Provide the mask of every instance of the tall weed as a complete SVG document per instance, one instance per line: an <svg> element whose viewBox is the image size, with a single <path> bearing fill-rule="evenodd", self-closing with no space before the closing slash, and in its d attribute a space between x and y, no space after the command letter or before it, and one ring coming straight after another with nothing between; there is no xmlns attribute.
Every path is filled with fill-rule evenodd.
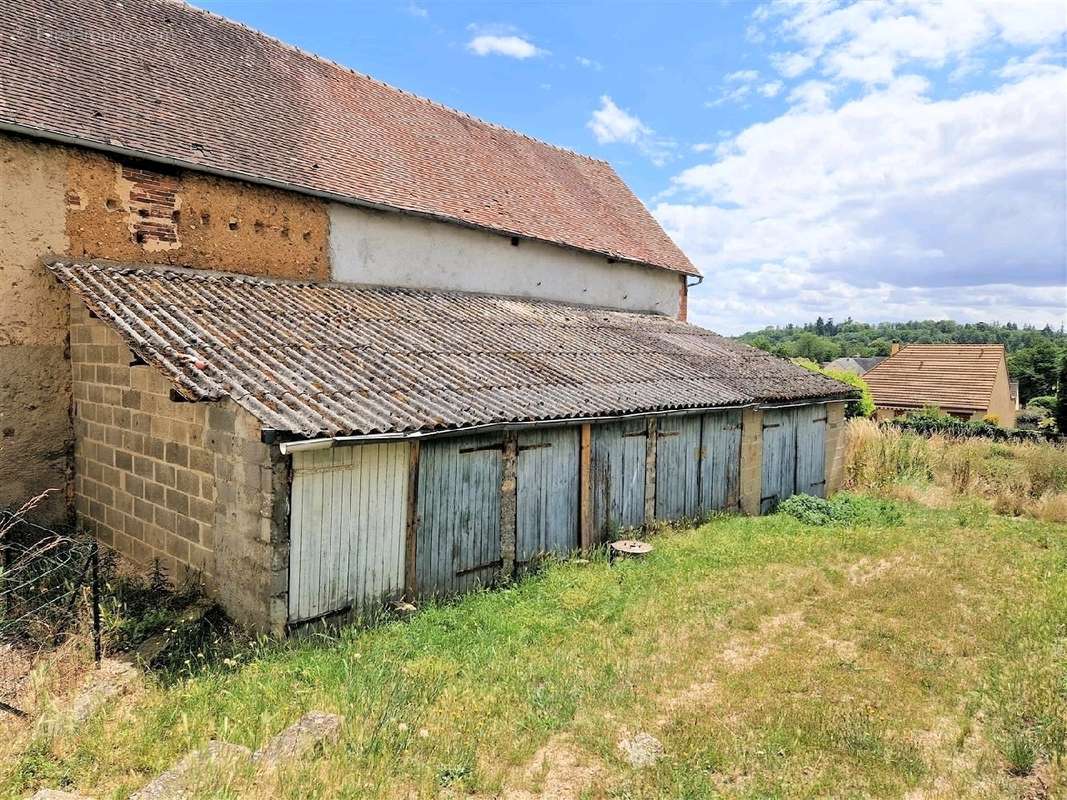
<svg viewBox="0 0 1067 800"><path fill-rule="evenodd" d="M1017 516L1023 515L1054 522L1067 522L1067 448L1053 443L999 442L975 438L947 437L935 434L927 437L888 426L880 426L868 420L856 419L848 423L846 480L849 488L895 492L900 487L931 484L955 499L981 498L998 514Z"/></svg>

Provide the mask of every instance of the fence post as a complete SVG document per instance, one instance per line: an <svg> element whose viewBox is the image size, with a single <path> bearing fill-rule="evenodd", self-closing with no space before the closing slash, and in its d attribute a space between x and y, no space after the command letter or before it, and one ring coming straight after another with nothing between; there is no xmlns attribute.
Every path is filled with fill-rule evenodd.
<svg viewBox="0 0 1067 800"><path fill-rule="evenodd" d="M99 567L98 561L99 549L98 541L94 535L92 542L91 558L92 566L92 584L91 589L93 624L94 652L94 661L98 668L101 661L101 631L100 608Z"/></svg>

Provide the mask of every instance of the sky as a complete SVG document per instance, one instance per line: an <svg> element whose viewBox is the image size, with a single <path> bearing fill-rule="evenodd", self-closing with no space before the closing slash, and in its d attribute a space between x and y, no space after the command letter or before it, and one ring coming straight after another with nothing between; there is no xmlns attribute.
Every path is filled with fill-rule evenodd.
<svg viewBox="0 0 1067 800"><path fill-rule="evenodd" d="M305 2L193 0L197 4L398 87L485 119L610 162L706 277L690 294L689 320L726 334L829 317L874 322L929 318L1061 326L1067 317L1067 3L1055 0L904 0L663 3Z"/></svg>

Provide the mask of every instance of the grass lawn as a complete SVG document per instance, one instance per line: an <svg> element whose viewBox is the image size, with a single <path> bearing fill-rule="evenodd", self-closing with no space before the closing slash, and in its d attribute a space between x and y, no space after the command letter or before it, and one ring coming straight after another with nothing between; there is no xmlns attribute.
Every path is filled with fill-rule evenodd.
<svg viewBox="0 0 1067 800"><path fill-rule="evenodd" d="M997 516L975 504L939 511L908 504L902 526L810 527L782 514L766 518L720 517L698 528L661 534L650 558L610 565L601 560L558 564L515 586L424 610L410 621L258 648L178 681L149 686L71 735L39 740L0 767L0 794L18 797L40 786L71 788L98 797L123 797L211 737L255 747L309 709L335 711L347 717L341 742L310 762L256 783L247 771L210 776L204 797L507 797L511 798L1056 797L1064 793L1067 704L1067 530L1058 524ZM652 767L637 770L624 762L616 742L641 730L661 740L666 755Z"/></svg>

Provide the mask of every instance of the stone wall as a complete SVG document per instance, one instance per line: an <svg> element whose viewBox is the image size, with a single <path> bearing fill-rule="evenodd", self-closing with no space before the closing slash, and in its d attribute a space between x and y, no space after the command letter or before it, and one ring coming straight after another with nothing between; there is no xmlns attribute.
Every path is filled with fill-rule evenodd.
<svg viewBox="0 0 1067 800"><path fill-rule="evenodd" d="M71 304L71 354L74 404L76 511L79 522L120 554L145 567L158 560L168 577L177 583L195 572L235 620L263 631L279 633L284 625L287 560L287 477L285 461L260 440L259 423L231 401L208 403L173 402L170 398L171 385L153 366L130 366L133 355L114 331L90 316L83 304L75 298Z"/></svg>
<svg viewBox="0 0 1067 800"><path fill-rule="evenodd" d="M125 262L166 264L222 270L262 276L326 281L330 275L328 248L329 220L324 201L285 191L152 164L117 160L99 152L71 149L66 152L67 203L66 226L70 255L77 258L99 258Z"/></svg>
<svg viewBox="0 0 1067 800"><path fill-rule="evenodd" d="M62 523L67 517L72 434L70 427L70 370L67 361L67 313L66 292L40 264L39 259L48 253L61 254L68 248L64 225L65 193L65 165L63 149L23 139L0 135L0 507L16 507L44 489L56 489L35 517L46 524Z"/></svg>
<svg viewBox="0 0 1067 800"><path fill-rule="evenodd" d="M258 275L316 280L329 279L329 219L324 202L297 194L191 172L113 158L101 153L46 143L15 135L0 134L0 493L0 507L15 507L46 488L56 489L36 517L53 525L67 521L72 498L71 368L67 350L68 294L40 263L43 257L54 255L219 269Z"/></svg>

